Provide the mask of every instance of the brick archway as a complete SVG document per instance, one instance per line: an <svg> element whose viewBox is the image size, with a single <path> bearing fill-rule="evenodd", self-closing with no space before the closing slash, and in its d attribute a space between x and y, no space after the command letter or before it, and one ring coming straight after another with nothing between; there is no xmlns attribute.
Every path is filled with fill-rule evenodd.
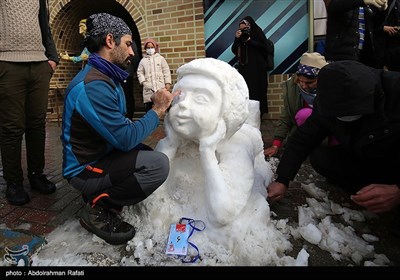
<svg viewBox="0 0 400 280"><path fill-rule="evenodd" d="M104 12L112 14L121 18L126 22L132 31L134 40L139 51L135 53L140 58L142 57L141 48L141 40L139 31L134 18L136 18L138 23L143 25L143 15L144 9L140 2L133 3L122 0L115 1L105 0L90 1L92 0L54 0L49 2L50 23L54 40L59 53L67 51L69 55L74 56L79 55L83 48L82 43L83 38L79 33L79 22L94 13ZM48 112L48 119L56 119L60 121L63 108L63 94L64 90L72 79L81 69L82 64L61 60L59 65L50 82L50 86ZM134 92L140 92L139 86L134 84L135 87ZM139 99L134 103L141 104L143 100ZM136 99L142 96L135 96Z"/></svg>
<svg viewBox="0 0 400 280"><path fill-rule="evenodd" d="M83 47L81 45L83 39L78 30L79 21L89 16L94 13L102 12L106 12L122 18L128 25L132 31L134 40L140 51L141 40L140 35L132 14L138 15L138 21L141 22L143 18L138 11L142 10L141 6L129 5L126 7L122 4L123 0L116 1L104 0L97 0L94 5L92 0L63 0L59 1L52 1L50 8L50 22L54 39L58 52L68 51L69 55L79 55ZM51 87L65 88L82 66L79 64L75 64L69 61L61 61L59 66L51 81ZM140 52L139 56L142 57Z"/></svg>

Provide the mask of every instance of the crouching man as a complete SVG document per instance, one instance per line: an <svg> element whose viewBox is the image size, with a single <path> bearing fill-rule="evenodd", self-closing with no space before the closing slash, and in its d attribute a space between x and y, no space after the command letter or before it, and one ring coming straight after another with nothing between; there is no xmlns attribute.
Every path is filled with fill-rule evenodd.
<svg viewBox="0 0 400 280"><path fill-rule="evenodd" d="M81 191L85 204L80 219L80 225L112 245L123 244L134 237L135 233L133 226L122 220L119 214L123 206L132 205L144 200L166 180L169 172L169 161L166 155L141 144L157 127L176 94L172 94L165 89L158 90L153 96L154 106L140 119L133 122L126 117L126 103L121 83L129 76L125 70L134 55L132 47L132 32L122 19L105 13L90 15L87 21L87 35L85 42L90 54L87 66L76 75L67 88L64 106L62 132L61 138L63 145L63 175L73 187Z"/></svg>

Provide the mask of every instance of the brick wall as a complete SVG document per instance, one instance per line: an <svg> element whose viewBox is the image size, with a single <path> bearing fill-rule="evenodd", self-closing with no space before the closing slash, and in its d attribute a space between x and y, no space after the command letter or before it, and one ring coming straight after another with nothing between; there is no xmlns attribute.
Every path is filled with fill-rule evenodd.
<svg viewBox="0 0 400 280"><path fill-rule="evenodd" d="M176 69L183 64L197 58L205 57L204 21L203 0L95 0L49 0L50 10L50 22L56 46L59 52L67 51L71 55L78 55L82 48L80 44L83 38L78 31L78 25L80 20L93 13L100 12L108 12L125 19L133 19L142 40L149 37L155 38L160 44L160 51L167 61L171 69L172 80L176 82ZM81 67L81 64L75 64L69 61L61 61L50 83L48 119L55 120L62 112L63 107L62 98L62 92ZM264 118L277 119L281 111L282 104L280 84L288 75L274 75L269 78L268 100L269 112ZM134 94L137 111L142 108L142 101L141 88L135 82ZM142 44L137 47L142 51Z"/></svg>

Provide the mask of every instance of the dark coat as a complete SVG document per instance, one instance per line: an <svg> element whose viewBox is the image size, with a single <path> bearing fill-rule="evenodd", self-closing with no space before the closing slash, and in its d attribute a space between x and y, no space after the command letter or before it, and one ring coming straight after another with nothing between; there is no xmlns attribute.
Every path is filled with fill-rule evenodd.
<svg viewBox="0 0 400 280"><path fill-rule="evenodd" d="M400 71L400 28L396 35L389 36L386 32L386 45L385 60L385 64L389 70L396 71ZM400 0L391 0L388 5L391 6L392 2L397 1L390 11L387 17L387 20L384 25L391 26L396 26L400 27Z"/></svg>
<svg viewBox="0 0 400 280"><path fill-rule="evenodd" d="M385 12L377 11L374 6L369 8L373 11L368 13L369 9L365 9L365 31L364 46L362 51L358 50L359 38L359 7L365 7L364 0L330 0L327 9L327 27L325 47L325 51L324 55L327 61L350 60L354 60L359 61L369 66L382 69L384 60L384 47L385 43L382 23L385 17Z"/></svg>
<svg viewBox="0 0 400 280"><path fill-rule="evenodd" d="M42 38L42 43L45 48L45 54L48 59L53 61L57 63L58 65L59 61L59 58L55 45L49 24L49 20L48 9L47 5L46 0L40 0L39 18L39 22L41 30Z"/></svg>
<svg viewBox="0 0 400 280"><path fill-rule="evenodd" d="M287 145L276 171L278 175L277 181L288 185L289 181L293 180L303 162L312 151L329 135L333 135L350 155L371 166L375 164L391 166L391 170L396 169L398 175L400 171L400 72L387 71L370 68L354 61L342 61L329 64L322 69L319 75L318 88L329 78L328 85L336 84L330 93L319 91L312 114L303 125L299 127L288 140ZM347 104L349 108L354 108L352 116L363 112L370 112L357 121L345 122L339 120L333 115L335 111L337 116L343 115L341 111L341 106L334 106L338 104ZM333 64L341 64L343 68L348 70L352 82L356 84L346 91L349 87L348 81L339 80L331 73L325 70L333 67ZM374 94L370 94L361 86L368 81L372 81L368 84L375 89ZM341 103L342 99L348 97L347 103ZM358 75L364 76L364 80L358 80ZM359 102L370 98L372 101ZM355 76L351 73L360 73ZM357 90L360 86L363 90ZM328 100L323 100L329 96Z"/></svg>
<svg viewBox="0 0 400 280"><path fill-rule="evenodd" d="M274 133L274 139L279 140L282 142L286 140L289 135L293 134L293 133L297 127L296 119L295 118L296 114L300 109L304 107L304 100L301 95L299 91L299 85L294 81L298 78L296 73L292 77L282 83L282 87L283 95L282 93L283 103L282 112L276 126Z"/></svg>
<svg viewBox="0 0 400 280"><path fill-rule="evenodd" d="M239 60L239 52L247 57L246 61L238 64L238 71L244 78L248 87L250 99L259 101L261 114L268 113L267 100L268 76L266 57L266 54L274 51L268 43L265 35L262 30L251 17L245 17L245 19L250 22L251 26L250 36L250 40L246 42L243 42L239 39L235 37L231 50Z"/></svg>

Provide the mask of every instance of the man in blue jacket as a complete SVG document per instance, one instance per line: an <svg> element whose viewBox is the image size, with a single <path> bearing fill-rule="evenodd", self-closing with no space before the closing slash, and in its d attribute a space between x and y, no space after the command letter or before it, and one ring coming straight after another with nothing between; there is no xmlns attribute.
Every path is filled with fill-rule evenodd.
<svg viewBox="0 0 400 280"><path fill-rule="evenodd" d="M118 215L123 206L136 204L149 196L166 180L169 172L169 159L162 153L142 148L141 142L155 130L171 103L174 95L164 89L157 91L153 96L154 107L140 119L134 122L125 117L126 111L126 102L121 84L129 74L125 71L133 56L131 31L122 19L105 13L90 15L87 21L87 47L91 54L86 67L80 71L67 87L64 107L62 132L63 154L63 175L73 187L81 191L85 203L80 220L82 226L111 244L123 244L134 237L135 229Z"/></svg>

